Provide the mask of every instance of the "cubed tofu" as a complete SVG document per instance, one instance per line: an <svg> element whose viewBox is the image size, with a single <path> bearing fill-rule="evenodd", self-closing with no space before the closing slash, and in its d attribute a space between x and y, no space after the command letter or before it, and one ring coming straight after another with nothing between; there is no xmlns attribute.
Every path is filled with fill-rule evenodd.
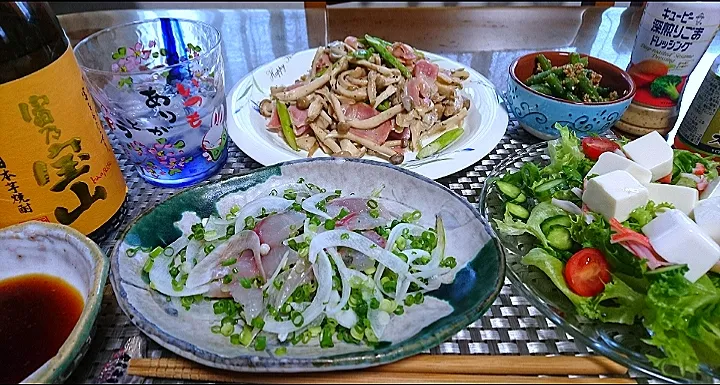
<svg viewBox="0 0 720 385"><path fill-rule="evenodd" d="M591 175L595 174L599 175L603 175L616 170L624 170L631 174L636 180L645 185L649 184L652 178L652 174L650 170L627 158L611 152L605 152L600 155L597 162L595 164L590 170L587 175Z"/></svg>
<svg viewBox="0 0 720 385"><path fill-rule="evenodd" d="M701 229L713 239L716 243L720 244L720 196L716 196L708 199L701 200L694 209L694 217L695 221Z"/></svg>
<svg viewBox="0 0 720 385"><path fill-rule="evenodd" d="M642 232L648 237L655 251L666 261L676 264L686 264L689 269L684 277L693 283L708 272L720 259L720 246L714 241L694 222L680 210L674 209L662 213L642 228Z"/></svg>
<svg viewBox="0 0 720 385"><path fill-rule="evenodd" d="M592 211L600 213L607 219L615 218L621 222L627 220L631 212L635 209L646 205L649 198L649 193L647 188L638 181L629 173L623 170L617 170L592 178L587 181L586 187L582 196L582 200Z"/></svg>
<svg viewBox="0 0 720 385"><path fill-rule="evenodd" d="M667 184L652 183L646 186L649 192L649 199L657 204L665 202L670 203L677 209L688 215L690 214L697 203L699 199L699 194L697 189L684 186L669 185Z"/></svg>
<svg viewBox="0 0 720 385"><path fill-rule="evenodd" d="M712 180L707 187L700 196L700 199L705 200L703 199L708 199L714 197L720 197L720 177L719 177Z"/></svg>
<svg viewBox="0 0 720 385"><path fill-rule="evenodd" d="M671 147L661 135L656 131L652 132L630 142L623 147L624 153L633 161L650 170L652 174L652 181L658 180L672 173L673 169L673 151Z"/></svg>

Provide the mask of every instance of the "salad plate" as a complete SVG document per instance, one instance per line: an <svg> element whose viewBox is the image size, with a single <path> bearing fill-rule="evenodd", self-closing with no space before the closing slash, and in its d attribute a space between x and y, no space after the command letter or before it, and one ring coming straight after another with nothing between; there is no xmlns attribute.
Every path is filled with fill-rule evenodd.
<svg viewBox="0 0 720 385"><path fill-rule="evenodd" d="M279 58L256 69L236 84L228 95L228 106L231 113L228 120L228 131L231 138L241 150L258 162L266 166L286 161L300 159L308 157L308 151L295 151L290 148L282 136L268 129L268 118L261 113L261 103L271 97L271 87L286 86L292 85L302 76L307 74L318 49L309 49ZM405 150L404 159L400 166L432 179L437 179L454 173L474 164L490 152L502 138L506 130L509 118L505 109L501 104L497 91L488 79L473 69L438 55L417 50L416 53L424 55L425 60L449 71L465 69L467 77L462 83L462 89L458 90L464 99L469 100L469 108L462 124L464 131L459 138L432 156L416 159L417 151ZM421 145L426 146L439 136L434 135L423 139ZM388 162L387 158L367 155L362 157L383 162ZM320 150L315 152L314 157L329 157Z"/></svg>
<svg viewBox="0 0 720 385"><path fill-rule="evenodd" d="M127 227L111 255L111 281L120 306L136 326L157 343L183 357L217 368L250 372L289 372L357 369L397 361L437 345L479 318L491 305L503 285L505 265L502 252L488 224L466 200L428 178L387 164L363 159L321 158L288 162L183 191L138 217Z"/></svg>
<svg viewBox="0 0 720 385"><path fill-rule="evenodd" d="M691 336L697 325L687 325L676 319L677 323L668 327L672 330L689 330L685 333L666 330L673 314L685 314L685 320L689 319L684 308L696 309L696 323L718 316L703 306L720 299L716 275L711 278L705 277L693 285L682 278L683 266L672 265L650 270L630 253L618 252L617 244L605 243L603 234L613 234L617 227L611 227L599 214L577 208L582 215L568 213L558 201L582 201L571 190L572 182L563 188L550 191L554 200L534 194L550 179L568 178L571 168L579 172L578 188L582 188L583 169L592 166L595 162L585 158L580 141L566 130L560 139L530 146L507 158L490 174L482 192L480 209L497 234L506 256L507 274L515 289L528 299L541 313L581 343L623 365L662 380L675 383L706 382L718 377L717 351L719 334L716 326L709 325L706 347ZM611 267L612 279L603 279L597 291L578 295L590 286L577 285L578 278L569 267L571 257L590 248L601 250ZM685 167L695 167L696 157L675 153L675 180ZM508 186L502 182L513 180L512 174L518 177L515 181L524 196L517 200L508 199ZM565 161L567 167L549 178L542 170L554 163L560 170ZM567 228L570 238L553 237L552 230L558 225ZM535 190L525 190L521 175L528 181L536 177ZM510 213L507 203L519 202L523 212ZM695 288L707 284L709 292L694 298ZM664 212L657 207L657 212L646 212L648 221ZM629 265L642 269L643 273L634 277ZM571 248L562 244L571 241ZM544 240L537 238L542 231ZM624 226L634 221L635 215ZM579 158L581 163L572 163Z"/></svg>

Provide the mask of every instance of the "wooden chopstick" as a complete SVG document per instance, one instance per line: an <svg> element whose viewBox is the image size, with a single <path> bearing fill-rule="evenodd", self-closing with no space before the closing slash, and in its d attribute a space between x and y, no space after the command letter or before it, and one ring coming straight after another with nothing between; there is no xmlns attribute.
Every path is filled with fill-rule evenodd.
<svg viewBox="0 0 720 385"><path fill-rule="evenodd" d="M435 356L423 354L394 363L364 370L323 373L264 374L232 372L203 366L193 362L177 358L145 359L131 359L127 374L136 376L203 381L234 382L265 384L281 384L292 383L313 384L330 382L348 384L352 383L363 384L396 382L401 383L637 383L630 378L589 378L565 377L569 375L618 375L627 373L627 369L603 357L595 357L555 356L551 357L535 356ZM538 377L538 375L555 375L564 377Z"/></svg>

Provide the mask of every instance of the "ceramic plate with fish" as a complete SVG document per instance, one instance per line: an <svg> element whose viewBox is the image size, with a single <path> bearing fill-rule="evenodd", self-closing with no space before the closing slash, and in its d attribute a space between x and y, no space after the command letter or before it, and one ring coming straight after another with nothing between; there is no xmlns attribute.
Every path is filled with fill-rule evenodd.
<svg viewBox="0 0 720 385"><path fill-rule="evenodd" d="M480 317L490 306L504 282L504 260L490 227L465 199L429 179L390 165L368 160L320 158L289 162L182 192L139 217L128 227L112 255L112 282L121 307L141 330L174 353L210 366L239 371L320 371L361 368L390 362L413 355L437 345Z"/></svg>

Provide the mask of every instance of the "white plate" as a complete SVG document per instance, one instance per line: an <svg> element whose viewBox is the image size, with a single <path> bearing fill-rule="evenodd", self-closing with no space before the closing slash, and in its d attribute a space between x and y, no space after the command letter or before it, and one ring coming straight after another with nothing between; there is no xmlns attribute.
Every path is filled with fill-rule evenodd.
<svg viewBox="0 0 720 385"><path fill-rule="evenodd" d="M229 135L241 150L258 162L266 166L286 161L307 157L307 151L294 152L280 136L266 129L267 119L259 113L258 104L264 99L269 98L270 86L290 85L307 72L311 65L316 49L310 49L279 58L258 68L236 84L229 94L229 105L232 116L228 121ZM405 161L401 166L433 179L437 179L459 171L477 162L493 150L506 131L508 122L508 116L505 109L500 105L496 91L488 79L472 69L450 60L434 54L423 52L428 60L446 69L465 68L471 76L463 84L464 88L461 92L471 100L471 108L464 124L465 131L459 140L433 157L417 160L414 152L406 152ZM386 161L380 158L368 156L372 160ZM327 156L319 150L315 156ZM435 138L429 138L423 144L427 144Z"/></svg>

